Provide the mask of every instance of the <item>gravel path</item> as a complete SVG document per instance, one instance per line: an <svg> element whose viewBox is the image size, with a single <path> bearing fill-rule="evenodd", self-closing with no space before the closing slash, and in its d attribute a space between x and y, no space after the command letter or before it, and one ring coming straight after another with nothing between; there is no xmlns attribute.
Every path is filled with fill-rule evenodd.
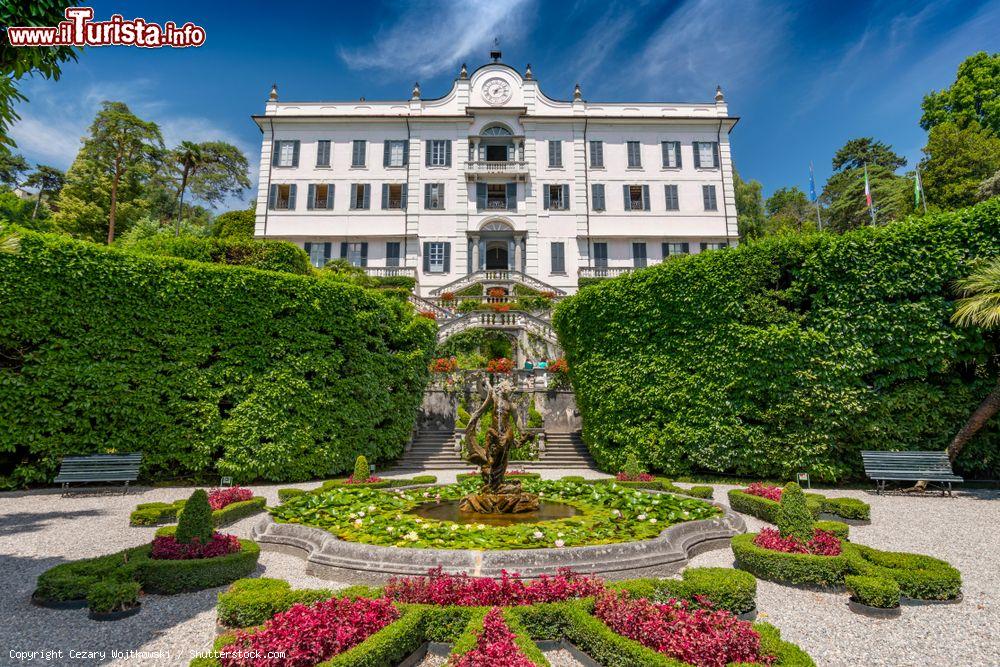
<svg viewBox="0 0 1000 667"><path fill-rule="evenodd" d="M965 601L959 605L907 606L898 620L873 620L848 612L845 593L818 593L759 581L759 616L781 628L784 638L799 644L822 665L1000 665L1000 501L998 492L960 493L956 498L875 496L858 490L831 494L862 498L872 504L872 526L852 527L852 539L878 548L923 553L946 559L963 572ZM217 589L173 596L145 595L140 614L114 623L90 622L84 610L58 611L33 607L29 600L37 575L59 562L108 553L149 541L155 529L128 527L128 515L138 502L169 501L189 496L191 488L134 489L128 495L78 494L63 498L58 492L0 493L0 583L6 595L0 596L0 664L89 665L186 665L193 655L210 647L214 636ZM294 587L341 587L337 583L305 576L303 562L295 557L263 551L258 574L289 580ZM696 556L691 565L731 566L731 553L727 548ZM256 516L232 525L227 531L246 537ZM277 486L258 486L254 490L275 503ZM439 481L454 481L454 472L441 472ZM39 652L21 659L10 651ZM727 487L717 486L717 496L724 501ZM545 477L558 478L562 471L545 471ZM762 523L747 517L751 531ZM315 483L283 486L314 487Z"/></svg>

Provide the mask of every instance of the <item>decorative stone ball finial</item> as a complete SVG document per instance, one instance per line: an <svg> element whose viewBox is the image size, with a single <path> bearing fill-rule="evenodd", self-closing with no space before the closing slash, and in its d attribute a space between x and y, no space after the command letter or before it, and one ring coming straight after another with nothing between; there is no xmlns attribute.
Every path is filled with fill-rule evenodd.
<svg viewBox="0 0 1000 667"><path fill-rule="evenodd" d="M412 92L412 99L419 99L420 97L420 86L419 82L415 82Z"/></svg>
<svg viewBox="0 0 1000 667"><path fill-rule="evenodd" d="M719 87L717 84L717 88L715 96L715 100L718 104L718 102L722 102L724 101L724 97L723 92L720 85Z"/></svg>
<svg viewBox="0 0 1000 667"><path fill-rule="evenodd" d="M582 99L582 92L579 83L577 83L574 88L573 97L574 101Z"/></svg>
<svg viewBox="0 0 1000 667"><path fill-rule="evenodd" d="M532 70L530 63L526 65L526 68L524 78L526 80L532 80L533 77Z"/></svg>
<svg viewBox="0 0 1000 667"><path fill-rule="evenodd" d="M269 94L269 101L278 101L278 91L276 83L272 83L272 88Z"/></svg>
<svg viewBox="0 0 1000 667"><path fill-rule="evenodd" d="M460 78L463 79L467 79L468 77L468 72L467 68L466 63L462 63L460 71Z"/></svg>

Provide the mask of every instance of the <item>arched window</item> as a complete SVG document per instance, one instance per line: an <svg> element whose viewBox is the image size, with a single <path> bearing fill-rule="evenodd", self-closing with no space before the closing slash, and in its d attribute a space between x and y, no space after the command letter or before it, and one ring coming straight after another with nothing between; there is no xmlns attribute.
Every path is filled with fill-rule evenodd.
<svg viewBox="0 0 1000 667"><path fill-rule="evenodd" d="M512 132L507 128L503 126L498 125L494 125L483 130L481 133L482 136L512 136Z"/></svg>

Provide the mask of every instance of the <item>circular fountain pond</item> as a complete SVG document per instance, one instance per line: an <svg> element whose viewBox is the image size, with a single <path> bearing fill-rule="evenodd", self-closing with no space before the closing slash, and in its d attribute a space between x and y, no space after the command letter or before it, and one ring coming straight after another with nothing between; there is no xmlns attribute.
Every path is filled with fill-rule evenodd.
<svg viewBox="0 0 1000 667"><path fill-rule="evenodd" d="M480 524L488 526L507 526L536 523L573 517L582 513L580 509L564 503L542 501L538 510L528 512L501 514L488 514L460 509L461 500L446 500L439 502L425 503L418 506L408 513L427 519L452 522L460 524Z"/></svg>

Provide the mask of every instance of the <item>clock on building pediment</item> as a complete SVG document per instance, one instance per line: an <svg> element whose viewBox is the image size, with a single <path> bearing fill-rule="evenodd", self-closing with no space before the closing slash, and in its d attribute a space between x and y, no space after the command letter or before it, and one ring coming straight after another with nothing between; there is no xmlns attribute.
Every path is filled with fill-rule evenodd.
<svg viewBox="0 0 1000 667"><path fill-rule="evenodd" d="M498 77L494 77L485 81L482 87L482 95L485 101L491 105L498 106L503 104L510 100L511 96L511 89L510 85L505 79Z"/></svg>

